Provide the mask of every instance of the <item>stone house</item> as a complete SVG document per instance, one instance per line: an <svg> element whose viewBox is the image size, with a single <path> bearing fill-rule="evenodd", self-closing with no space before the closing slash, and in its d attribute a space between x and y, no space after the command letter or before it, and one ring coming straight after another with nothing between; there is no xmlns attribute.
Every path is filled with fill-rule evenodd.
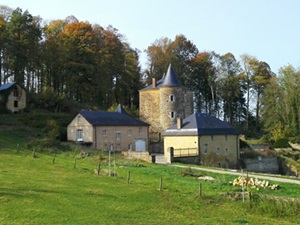
<svg viewBox="0 0 300 225"><path fill-rule="evenodd" d="M182 120L181 118L177 118L177 123L169 128L162 134L164 139L164 154L167 162L170 163L175 161L219 167L228 168L236 168L238 165L240 156L239 141L239 134L237 130L227 123L215 117L205 113L195 113Z"/></svg>
<svg viewBox="0 0 300 225"><path fill-rule="evenodd" d="M152 84L143 89L139 91L139 105L140 119L146 123L150 124L149 137L151 142L162 142L161 135L163 131L164 131L175 123L178 116L183 118L192 114L193 112L193 92L182 86L177 77L177 76L170 64L167 71L167 73L159 80L157 82L155 78L152 79Z"/></svg>
<svg viewBox="0 0 300 225"><path fill-rule="evenodd" d="M149 133L148 135L149 126L148 124L133 117L126 113L120 104L115 112L81 111L77 114L67 127L67 137L68 141L80 142L92 146L97 149L124 151L146 151L148 148Z"/></svg>
<svg viewBox="0 0 300 225"><path fill-rule="evenodd" d="M7 110L13 113L16 113L26 108L26 92L25 88L20 85L16 82L11 82L13 83L7 83L1 86L0 87L0 111Z"/></svg>

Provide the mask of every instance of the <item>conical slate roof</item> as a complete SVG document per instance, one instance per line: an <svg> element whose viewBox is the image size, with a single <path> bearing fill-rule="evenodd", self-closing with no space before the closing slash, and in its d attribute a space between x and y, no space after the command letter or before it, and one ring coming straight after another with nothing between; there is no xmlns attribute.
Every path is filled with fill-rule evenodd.
<svg viewBox="0 0 300 225"><path fill-rule="evenodd" d="M172 67L171 64L170 64L168 68L167 73L163 75L162 79L161 79L156 82L156 86L154 88L152 84L141 90L148 90L156 88L165 87L178 87L182 86L177 77L177 76Z"/></svg>
<svg viewBox="0 0 300 225"><path fill-rule="evenodd" d="M167 72L165 76L162 84L160 85L163 86L181 86L181 84L177 78L177 76L174 71L170 64L168 68Z"/></svg>

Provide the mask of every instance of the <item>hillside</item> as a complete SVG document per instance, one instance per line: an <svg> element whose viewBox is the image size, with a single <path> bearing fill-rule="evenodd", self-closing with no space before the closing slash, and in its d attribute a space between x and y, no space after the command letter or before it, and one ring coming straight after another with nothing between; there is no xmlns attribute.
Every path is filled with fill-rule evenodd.
<svg viewBox="0 0 300 225"><path fill-rule="evenodd" d="M21 115L0 115L0 133L1 137L0 156L0 224L117 224L279 224L300 224L300 219L298 215L300 203L299 185L292 184L276 183L281 187L277 190L261 189L253 189L251 201L247 194L242 202L241 188L230 184L237 176L218 174L152 164L134 160L129 160L118 154L111 157L111 165L110 170L117 176L108 176L109 166L109 161L106 153L89 149L90 156L83 156L78 146L68 145L69 147L62 150L37 149L33 158L33 149L28 149L26 144L34 139L44 138L46 131L44 126L36 126L55 115L40 115L41 121L32 116L33 121L24 123ZM204 181L196 178L206 176L212 177L214 181ZM100 164L100 172L98 176L97 171ZM201 183L201 193L199 189Z"/></svg>

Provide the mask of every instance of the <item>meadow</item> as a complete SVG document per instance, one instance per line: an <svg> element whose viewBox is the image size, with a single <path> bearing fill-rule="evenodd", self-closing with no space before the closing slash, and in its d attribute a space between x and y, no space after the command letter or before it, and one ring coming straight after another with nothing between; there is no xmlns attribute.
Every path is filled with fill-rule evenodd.
<svg viewBox="0 0 300 225"><path fill-rule="evenodd" d="M251 201L247 195L242 201L241 188L230 184L237 176L218 174L149 163L125 158L120 154L112 155L110 163L107 153L91 149L83 150L89 152L89 156L82 155L82 149L75 145L63 144L68 146L67 150L56 150L35 148L28 150L26 143L31 139L40 137L41 128L32 129L27 126L21 126L15 127L16 119L0 119L0 182L0 224L9 225L72 224L76 225L99 224L190 224L300 224L299 212L300 208L300 190L297 184L277 183L280 189L276 190L262 189L252 190ZM196 178L200 176L212 176L214 181L204 181ZM110 170L112 175L108 176Z"/></svg>

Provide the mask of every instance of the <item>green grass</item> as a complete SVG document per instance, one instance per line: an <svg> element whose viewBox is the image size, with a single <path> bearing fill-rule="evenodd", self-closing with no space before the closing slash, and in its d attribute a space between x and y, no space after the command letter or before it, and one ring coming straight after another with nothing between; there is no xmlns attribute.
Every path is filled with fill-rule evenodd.
<svg viewBox="0 0 300 225"><path fill-rule="evenodd" d="M298 216L299 205L294 206L278 203L278 209L271 207L272 199L260 200L250 203L248 199L244 203L239 199L228 198L226 192L238 192L241 188L229 186L229 182L236 176L196 172L200 175L209 175L215 178L214 182L202 182L202 198L199 198L199 181L193 177L182 176L183 169L165 166L154 165L138 161L129 161L117 155L116 170L118 176L112 177L107 176L108 166L107 156L101 163L102 172L99 176L93 171L97 169L99 157L95 155L83 158L76 153L70 152L58 154L53 165L53 155L38 153L36 158L32 158L32 152L27 150L14 151L1 148L0 153L0 224L272 224L280 222L284 224L293 224L300 223ZM265 190L265 194L294 196L299 186L290 184L279 184L282 188L286 186L294 191L282 193L278 190L273 192ZM163 181L162 191L159 190L161 176ZM129 170L131 175L130 185L127 181ZM76 157L76 167L74 170L74 157ZM291 210L281 210L290 206Z"/></svg>
<svg viewBox="0 0 300 225"><path fill-rule="evenodd" d="M52 119L61 119L60 124L66 124L70 117L53 114L23 114L5 115L1 114L0 119L0 224L9 225L72 224L76 225L113 224L178 224L183 225L204 224L300 224L299 212L300 208L299 198L300 196L299 185L279 183L281 189L274 191L261 189L257 192L253 191L253 200L251 201L246 197L243 203L240 193L242 188L232 186L228 183L238 176L217 174L199 171L191 171L195 174L212 176L215 180L211 182L201 181L203 195L199 198L199 191L200 181L191 176L182 176L186 169L151 164L140 161L126 159L117 154L115 170L118 176L114 177L108 177L108 156L102 152L101 167L101 172L99 176L95 173L99 162L99 151L85 148L84 151L89 151L92 155L84 158L79 154L84 148L70 144L63 143L64 148L58 146L54 149L45 149L37 147L36 157L32 158L32 150L25 149L28 143L40 143L31 141L44 138L46 133L44 128L47 120ZM53 162L53 152L57 152L54 165ZM162 178L162 190L160 191L160 178ZM74 168L74 158L76 158L76 168ZM130 171L130 183L128 183L128 175ZM288 198L298 198L292 201ZM114 166L110 169L114 172Z"/></svg>

